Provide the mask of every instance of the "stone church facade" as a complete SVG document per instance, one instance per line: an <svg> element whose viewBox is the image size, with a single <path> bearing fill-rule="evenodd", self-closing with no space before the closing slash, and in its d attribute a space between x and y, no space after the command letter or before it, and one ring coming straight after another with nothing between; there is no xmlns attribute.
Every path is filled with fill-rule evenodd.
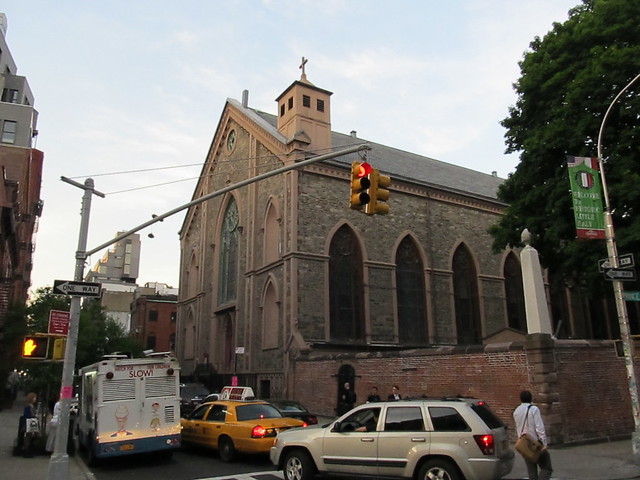
<svg viewBox="0 0 640 480"><path fill-rule="evenodd" d="M350 382L361 402L374 384L384 396L396 382L404 395L474 396L486 399L508 424L521 389L530 389L542 410L553 443L613 436L630 431L632 420L624 362L610 339L618 338L615 314L604 301L590 302L567 290L547 291L553 330L562 341L547 334L527 332L519 252L507 249L494 255L488 230L506 208L495 196L502 179L358 138L356 133L344 134L331 131L331 93L310 83L303 71L301 79L293 82L277 99L276 115L249 108L247 91L240 101L227 99L192 199L210 198L189 208L181 229L181 270L176 349L183 379L201 381L214 390L233 383L252 386L260 398L291 398L300 400L319 414L334 415L344 382ZM391 178L389 214L369 216L349 208L352 162L365 160ZM589 421L587 417L605 406L607 410L607 428ZM327 159L295 169L298 162L321 155ZM291 166L289 171L268 177L269 172Z"/></svg>
<svg viewBox="0 0 640 480"><path fill-rule="evenodd" d="M279 96L276 116L249 108L246 92L241 103L230 98L225 106L193 199L307 158L361 144L367 144L371 149L336 157L234 189L190 208L180 233L182 254L179 311L178 352L183 362L183 375L238 375L251 381L263 397L287 395L290 360L316 352L345 352L390 351L439 345L479 345L502 331L526 333L518 252L493 255L487 230L505 207L495 197L500 178L359 139L353 131L349 136L331 131L330 112L331 93L312 84L304 74ZM365 160L391 178L390 214L369 216L348 207L351 162Z"/></svg>

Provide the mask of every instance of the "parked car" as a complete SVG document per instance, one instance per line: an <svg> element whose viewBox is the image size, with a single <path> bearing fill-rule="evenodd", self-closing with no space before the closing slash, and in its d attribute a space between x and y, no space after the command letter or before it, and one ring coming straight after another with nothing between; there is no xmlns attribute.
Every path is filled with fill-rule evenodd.
<svg viewBox="0 0 640 480"><path fill-rule="evenodd" d="M308 425L314 425L318 423L318 419L316 415L309 412L307 408L299 402L292 400L281 399L275 400L270 399L266 400L277 408L283 416L300 419Z"/></svg>
<svg viewBox="0 0 640 480"><path fill-rule="evenodd" d="M285 480L311 480L317 473L356 476L400 478L420 480L440 479L457 480L492 480L501 478L512 470L515 454L511 448L505 424L480 399L455 398L440 400L422 399L362 404L326 426L318 428L289 430L279 434L270 452L270 459L278 470L283 470Z"/></svg>
<svg viewBox="0 0 640 480"><path fill-rule="evenodd" d="M205 403L218 400L220 395L219 393L211 393L205 397L202 401L201 403Z"/></svg>
<svg viewBox="0 0 640 480"><path fill-rule="evenodd" d="M200 404L203 400L211 392L203 384L197 383L186 383L180 385L180 412L182 417L193 411L196 406Z"/></svg>
<svg viewBox="0 0 640 480"><path fill-rule="evenodd" d="M238 453L251 454L268 454L276 436L286 430L305 426L304 422L298 419L283 417L277 409L266 401L256 400L250 387L224 387L219 400L201 404L185 418L181 418L182 433L181 437L183 444L191 444L216 449L222 462L232 462ZM231 395L226 394L231 391Z"/></svg>

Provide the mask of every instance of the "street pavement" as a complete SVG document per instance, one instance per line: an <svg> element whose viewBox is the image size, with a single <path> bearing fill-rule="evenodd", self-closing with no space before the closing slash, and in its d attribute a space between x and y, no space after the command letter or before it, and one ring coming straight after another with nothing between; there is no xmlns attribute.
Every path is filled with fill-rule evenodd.
<svg viewBox="0 0 640 480"><path fill-rule="evenodd" d="M558 480L615 480L640 479L640 467L634 463L631 439L591 444L551 447L550 452L554 470L551 479ZM4 480L48 480L50 457L46 455L36 455L30 458L13 455L13 448L17 436L18 420L22 412L21 402L17 401L12 408L0 410L0 477ZM57 480L96 480L84 463L80 455L68 456L69 472L68 479ZM527 479L526 467L521 457L517 453L513 471L504 478L511 480L522 480ZM252 475L246 474L233 477L217 477L221 479L265 479L267 474L274 478L282 478L282 472L260 472Z"/></svg>

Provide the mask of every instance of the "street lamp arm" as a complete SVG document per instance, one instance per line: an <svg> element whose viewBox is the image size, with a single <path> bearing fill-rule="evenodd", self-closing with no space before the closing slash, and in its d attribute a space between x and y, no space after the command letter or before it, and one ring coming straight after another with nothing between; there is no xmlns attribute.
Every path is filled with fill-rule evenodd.
<svg viewBox="0 0 640 480"><path fill-rule="evenodd" d="M601 145L602 141L602 137L605 125L608 116L614 105L624 92L636 81L640 78L640 74L639 74L633 79L618 93L609 106L603 118L600 128L597 141L597 152L598 158L602 159Z"/></svg>

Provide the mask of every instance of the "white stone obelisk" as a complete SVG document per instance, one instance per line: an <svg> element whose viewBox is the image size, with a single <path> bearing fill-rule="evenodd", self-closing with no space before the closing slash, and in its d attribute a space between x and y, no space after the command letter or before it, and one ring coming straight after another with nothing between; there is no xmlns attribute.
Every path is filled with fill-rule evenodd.
<svg viewBox="0 0 640 480"><path fill-rule="evenodd" d="M521 235L522 242L526 244L520 255L523 283L525 302L525 307L527 322L527 329L529 334L539 333L552 334L552 329L548 306L546 299L541 266L540 264L537 250L530 245L531 235L528 229L524 229Z"/></svg>

